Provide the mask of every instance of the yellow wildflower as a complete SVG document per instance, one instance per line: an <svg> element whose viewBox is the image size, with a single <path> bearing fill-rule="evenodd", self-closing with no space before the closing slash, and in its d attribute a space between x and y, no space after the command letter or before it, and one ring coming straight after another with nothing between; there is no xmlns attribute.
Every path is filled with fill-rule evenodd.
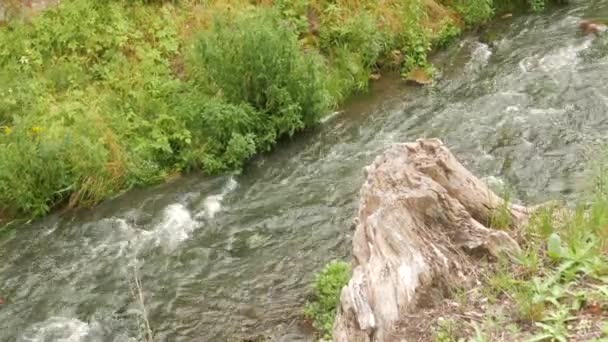
<svg viewBox="0 0 608 342"><path fill-rule="evenodd" d="M1 126L0 128L4 131L5 135L10 135L12 133L12 129L8 126Z"/></svg>

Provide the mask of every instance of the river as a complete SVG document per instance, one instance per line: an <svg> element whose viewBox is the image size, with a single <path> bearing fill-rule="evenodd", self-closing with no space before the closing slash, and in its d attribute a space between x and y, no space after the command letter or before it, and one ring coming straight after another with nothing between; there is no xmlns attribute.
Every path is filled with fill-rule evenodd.
<svg viewBox="0 0 608 342"><path fill-rule="evenodd" d="M470 170L494 184L508 184L514 198L529 204L551 199L575 199L585 186L587 160L596 156L594 151L608 141L608 36L594 39L580 35L576 26L581 17L608 18L608 1L574 1L571 5L541 14L498 20L480 35L472 34L432 58L443 76L432 88L411 87L389 74L373 84L369 93L356 96L318 128L283 143L273 152L255 159L243 173L213 178L191 175L157 187L134 190L91 209L60 215L56 214L5 233L0 240L0 296L8 302L0 307L0 341L136 341L140 336L139 305L131 294L135 271L142 282L148 316L157 341L226 341L262 333L283 341L308 340L296 320L308 295L314 273L330 260L349 258L351 225L357 206L357 195L364 178L363 167L391 143L409 141L424 137L440 137ZM483 44L485 35L493 38L491 43Z"/></svg>

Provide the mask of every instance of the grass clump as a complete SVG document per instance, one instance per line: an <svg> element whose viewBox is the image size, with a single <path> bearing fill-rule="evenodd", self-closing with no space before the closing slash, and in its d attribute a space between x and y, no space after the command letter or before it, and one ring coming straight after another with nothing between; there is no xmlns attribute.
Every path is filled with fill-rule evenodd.
<svg viewBox="0 0 608 342"><path fill-rule="evenodd" d="M565 341L586 336L587 340L606 338L598 325L584 326L594 320L602 317L608 302L604 292L608 289L608 261L605 236L608 230L605 224L608 217L608 202L604 195L598 195L589 209L580 208L572 212L565 212L551 215L552 221L547 221L547 213L540 212L528 229L527 236L531 246L520 257L519 264L514 268L507 268L490 277L489 285L499 288L503 298L511 298L516 321L533 325L529 341Z"/></svg>
<svg viewBox="0 0 608 342"><path fill-rule="evenodd" d="M459 37L462 31L460 27L451 21L447 20L442 22L439 32L433 41L433 45L440 48L445 48L458 37Z"/></svg>
<svg viewBox="0 0 608 342"><path fill-rule="evenodd" d="M493 311L494 324L482 324L480 332L491 340L554 341L600 341L608 339L608 335L602 323L606 321L608 305L608 204L608 194L604 188L598 188L589 204L573 209L567 209L551 206L537 212L522 232L525 245L515 264L505 260L492 272L487 277L479 291L480 297L473 301L487 303L484 315ZM505 335L504 326L514 325L518 328ZM479 310L479 306L471 310Z"/></svg>
<svg viewBox="0 0 608 342"><path fill-rule="evenodd" d="M296 131L316 123L321 116L329 109L329 96L325 89L320 57L314 52L303 52L298 45L297 34L293 31L276 29L282 24L274 11L260 10L250 14L243 14L234 21L218 20L210 31L202 34L196 56L200 62L201 68L202 84L208 86L210 93L221 93L221 98L232 104L247 104L260 113L258 124L260 135L266 139L264 149L278 137L284 134L291 135Z"/></svg>
<svg viewBox="0 0 608 342"><path fill-rule="evenodd" d="M334 261L325 266L323 270L317 274L313 287L314 289L314 299L305 308L304 313L307 318L312 321L314 327L322 334L324 339L330 339L336 314L342 288L347 284L350 278L351 268L347 262Z"/></svg>
<svg viewBox="0 0 608 342"><path fill-rule="evenodd" d="M277 12L268 10L258 10L251 13L243 14L231 19L217 19L211 29L201 34L193 55L192 89L197 89L182 101L188 115L187 126L195 138L196 153L189 152L185 162L189 168L201 168L211 173L242 167L243 163L256 153L268 151L280 137L293 135L297 131L316 124L320 117L330 109L330 97L326 90L321 57L314 52L306 52L300 49L295 32L288 30L276 30L281 23Z"/></svg>

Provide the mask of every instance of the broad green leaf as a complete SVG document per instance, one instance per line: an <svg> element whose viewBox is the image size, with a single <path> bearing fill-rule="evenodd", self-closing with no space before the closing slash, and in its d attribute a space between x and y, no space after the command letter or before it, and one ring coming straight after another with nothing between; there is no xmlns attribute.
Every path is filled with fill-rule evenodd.
<svg viewBox="0 0 608 342"><path fill-rule="evenodd" d="M549 257L555 260L560 259L563 255L562 241L559 235L555 233L554 233L550 235L550 236L547 243L547 250Z"/></svg>

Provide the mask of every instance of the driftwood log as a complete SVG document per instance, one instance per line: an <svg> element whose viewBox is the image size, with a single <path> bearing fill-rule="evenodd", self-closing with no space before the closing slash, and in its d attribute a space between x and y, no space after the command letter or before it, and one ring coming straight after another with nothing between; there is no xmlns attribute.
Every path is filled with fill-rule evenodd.
<svg viewBox="0 0 608 342"><path fill-rule="evenodd" d="M507 204L462 165L438 139L425 139L410 143L393 145L366 168L367 179L360 192L360 202L353 241L354 264L352 277L341 293L341 302L334 327L334 341L343 342L376 341L406 341L405 336L395 336L394 329L401 317L412 313L439 290L463 283L467 269L472 267L470 254L484 253L495 256L505 252L509 255L519 250L518 243L505 232L490 228L490 222L497 211L506 211L515 226L527 221L530 209Z"/></svg>

